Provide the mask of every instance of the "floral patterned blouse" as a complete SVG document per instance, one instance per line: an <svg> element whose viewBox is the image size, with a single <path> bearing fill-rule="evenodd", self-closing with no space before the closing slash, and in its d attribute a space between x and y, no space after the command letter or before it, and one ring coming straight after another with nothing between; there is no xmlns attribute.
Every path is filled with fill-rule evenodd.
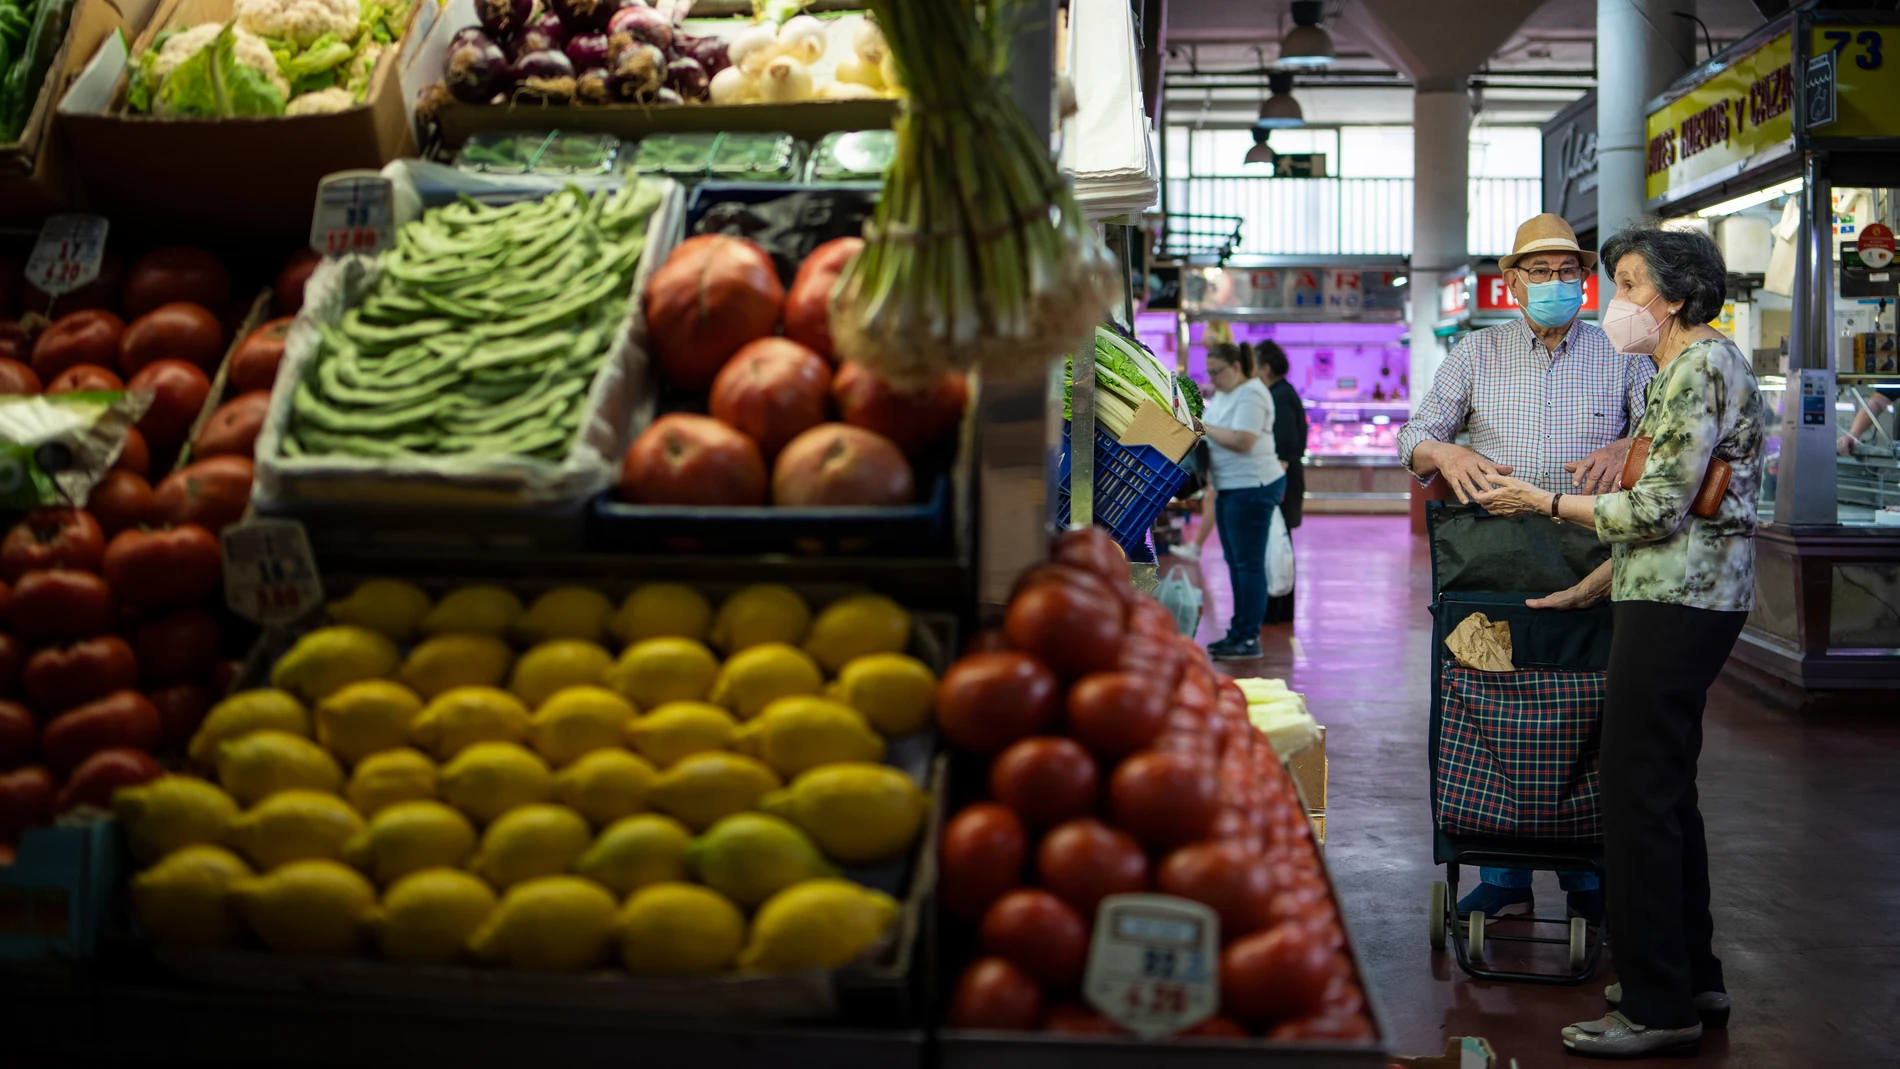
<svg viewBox="0 0 1900 1069"><path fill-rule="evenodd" d="M1634 435L1654 439L1641 479L1629 490L1596 498L1595 521L1599 539L1613 546L1613 600L1649 601L1722 611L1749 611L1754 605L1754 542L1764 449L1764 410L1749 360L1728 340L1706 340L1689 345L1651 381L1646 411ZM1716 517L1703 519L1688 512L1713 455L1729 462L1733 473Z"/></svg>

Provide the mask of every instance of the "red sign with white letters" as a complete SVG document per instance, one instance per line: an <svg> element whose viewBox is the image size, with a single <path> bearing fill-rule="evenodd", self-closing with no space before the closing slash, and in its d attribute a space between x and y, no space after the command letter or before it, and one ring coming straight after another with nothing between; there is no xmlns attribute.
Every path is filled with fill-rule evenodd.
<svg viewBox="0 0 1900 1069"><path fill-rule="evenodd" d="M1517 311L1519 306L1502 274L1478 274L1476 278L1476 296L1475 307L1477 312ZM1585 276L1582 311L1596 311L1599 307L1598 301L1599 277L1594 271Z"/></svg>

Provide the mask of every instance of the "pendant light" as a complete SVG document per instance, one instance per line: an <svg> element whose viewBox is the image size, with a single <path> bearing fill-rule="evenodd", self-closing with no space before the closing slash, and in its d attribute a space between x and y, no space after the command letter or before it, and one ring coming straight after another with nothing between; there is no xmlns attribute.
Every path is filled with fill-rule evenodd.
<svg viewBox="0 0 1900 1069"><path fill-rule="evenodd" d="M1291 95L1294 77L1288 72L1276 71L1269 74L1269 84L1273 95L1262 104L1255 127L1264 130L1301 127L1305 125L1302 108Z"/></svg>
<svg viewBox="0 0 1900 1069"><path fill-rule="evenodd" d="M1335 57L1334 44L1329 34L1319 25L1323 13L1321 0L1293 0L1290 6L1294 27L1282 40L1278 65L1285 67L1323 67L1331 64Z"/></svg>
<svg viewBox="0 0 1900 1069"><path fill-rule="evenodd" d="M1245 155L1243 164L1274 164L1277 155L1268 143L1270 130L1256 126L1252 131L1254 144Z"/></svg>

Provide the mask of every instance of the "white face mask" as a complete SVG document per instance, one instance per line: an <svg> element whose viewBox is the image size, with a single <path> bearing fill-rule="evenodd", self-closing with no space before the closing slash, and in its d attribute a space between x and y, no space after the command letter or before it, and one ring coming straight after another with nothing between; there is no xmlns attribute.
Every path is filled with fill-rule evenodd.
<svg viewBox="0 0 1900 1069"><path fill-rule="evenodd" d="M1660 293L1646 304L1639 306L1630 301L1619 298L1612 299L1604 313L1602 328L1618 352L1652 356L1659 342L1662 324L1648 309L1662 297Z"/></svg>

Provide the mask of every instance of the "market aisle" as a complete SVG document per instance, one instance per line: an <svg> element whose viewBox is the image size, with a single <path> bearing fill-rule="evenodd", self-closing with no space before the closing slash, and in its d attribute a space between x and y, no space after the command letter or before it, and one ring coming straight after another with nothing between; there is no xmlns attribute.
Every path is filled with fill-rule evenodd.
<svg viewBox="0 0 1900 1069"><path fill-rule="evenodd" d="M1900 840L1892 816L1900 810L1900 723L1888 716L1799 717L1768 705L1747 688L1723 682L1711 694L1699 784L1711 845L1718 946L1737 1011L1730 1031L1710 1033L1697 1064L1765 1069L1847 1069L1894 1065L1895 1020L1900 1017L1900 973L1892 963L1900 938ZM1611 967L1583 987L1477 983L1427 947L1426 888L1443 871L1430 864L1425 744L1429 626L1427 557L1403 517L1310 516L1294 536L1300 564L1296 626L1267 629L1263 663L1230 665L1235 674L1286 675L1327 729L1330 765L1328 856L1400 1053L1438 1052L1448 1035L1483 1035L1524 1068L1586 1064L1563 1054L1556 1036L1562 1025L1602 1013L1601 986L1614 978ZM1224 631L1228 593L1216 541L1206 553L1208 613ZM1538 879L1540 904L1560 909L1561 895L1547 873Z"/></svg>

